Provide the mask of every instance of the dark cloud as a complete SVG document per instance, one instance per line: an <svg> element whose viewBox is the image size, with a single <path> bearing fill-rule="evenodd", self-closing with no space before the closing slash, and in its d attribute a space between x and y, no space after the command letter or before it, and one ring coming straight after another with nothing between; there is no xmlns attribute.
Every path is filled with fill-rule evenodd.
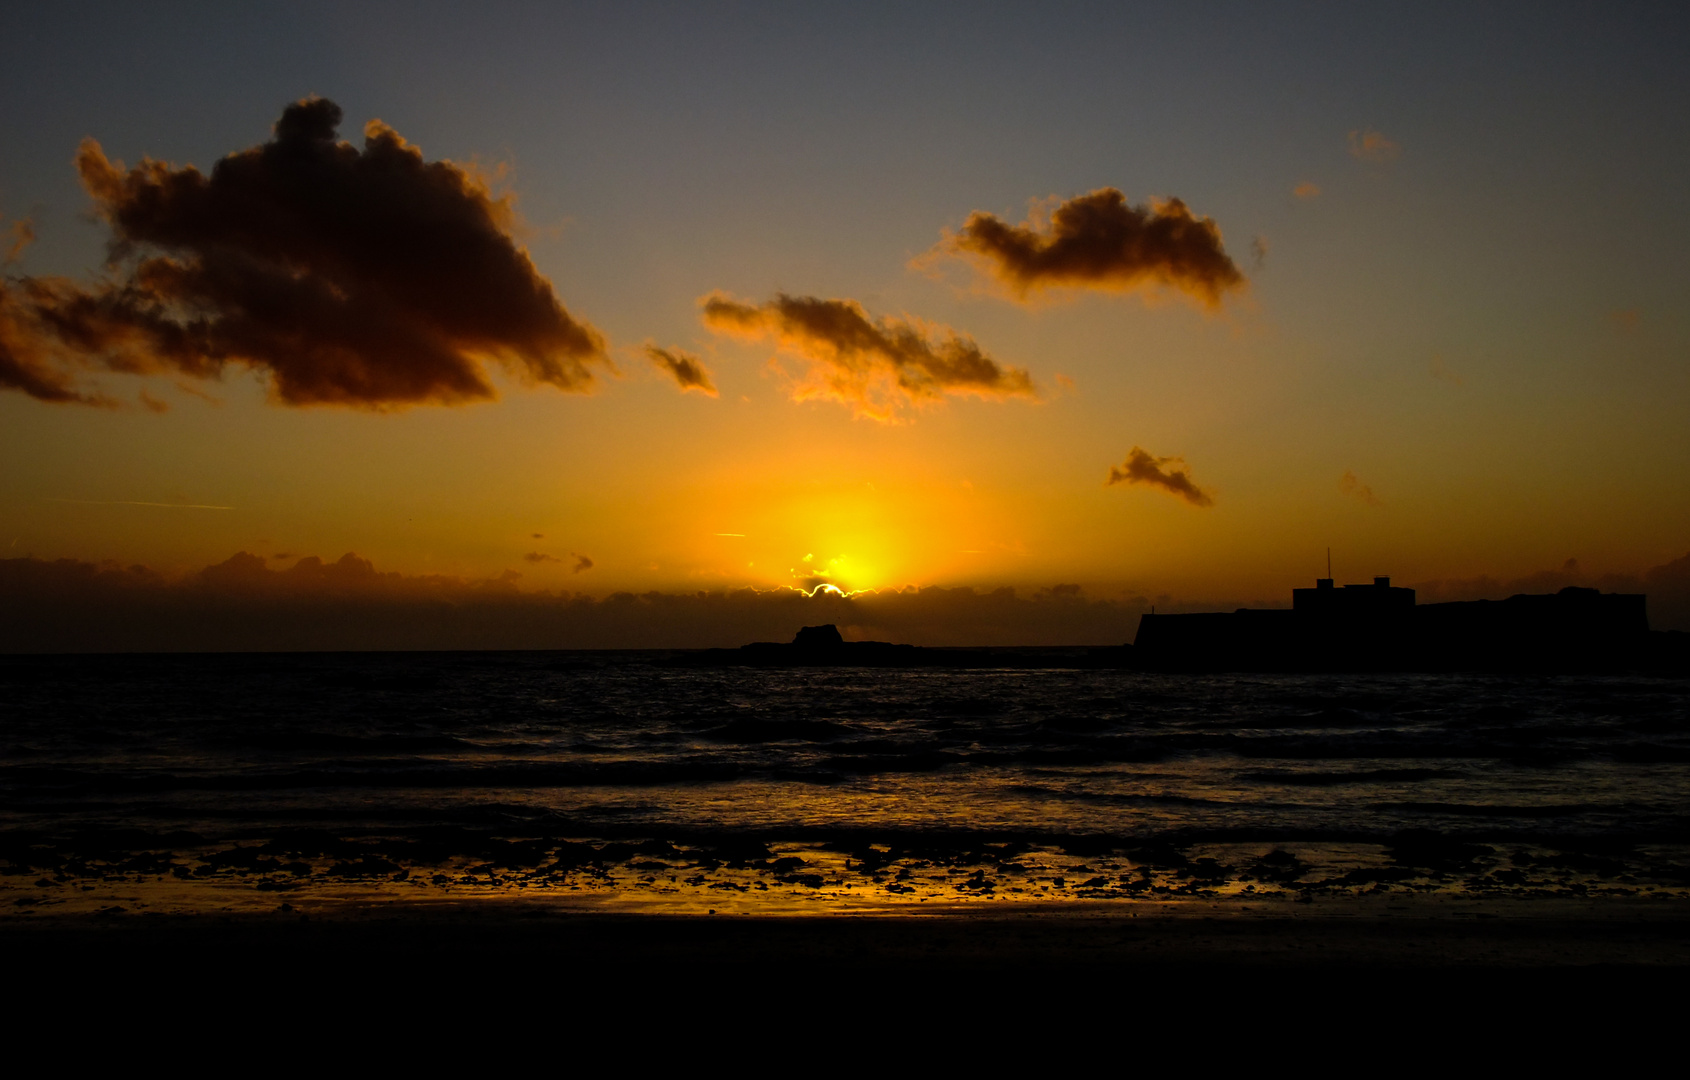
<svg viewBox="0 0 1690 1080"><path fill-rule="evenodd" d="M1533 594L1551 593L1568 586L1593 587L1607 592L1642 593L1648 597L1647 610L1652 629L1690 631L1690 553L1648 569L1640 573L1609 573L1594 575L1585 572L1576 558L1568 558L1558 567L1539 571L1513 579L1500 579L1485 575L1472 578L1432 580L1414 583L1419 603L1488 599L1495 600L1522 593Z"/></svg>
<svg viewBox="0 0 1690 1080"><path fill-rule="evenodd" d="M571 552L572 557L577 560L571 572L577 574L590 569L594 566L593 560L587 556Z"/></svg>
<svg viewBox="0 0 1690 1080"><path fill-rule="evenodd" d="M1156 457L1139 447L1134 445L1123 467L1112 467L1105 486L1123 483L1152 485L1178 496L1198 507L1213 506L1213 497L1195 484L1185 468L1167 468L1174 464L1184 465L1183 459L1178 457Z"/></svg>
<svg viewBox="0 0 1690 1080"><path fill-rule="evenodd" d="M560 563L564 561L548 554L537 552L530 552L523 556L524 560L533 563Z"/></svg>
<svg viewBox="0 0 1690 1080"><path fill-rule="evenodd" d="M1540 571L1517 578L1501 580L1487 574L1465 579L1442 579L1419 582L1409 586L1416 589L1419 603L1498 599L1521 593L1551 593L1568 586L1592 584L1585 580L1576 558L1569 558L1558 568ZM1628 579L1617 587L1618 591L1637 591L1635 579Z"/></svg>
<svg viewBox="0 0 1690 1080"><path fill-rule="evenodd" d="M286 107L268 143L223 157L208 174L147 159L131 170L108 159L96 141L84 140L75 163L111 236L108 273L103 283L86 285L61 278L22 278L0 285L0 384L46 401L103 402L99 394L81 388L77 377L85 368L212 380L237 363L267 374L275 401L290 405L331 404L375 408L420 404L458 404L494 397L484 366L493 361L525 381L581 392L594 383L594 365L608 364L600 334L568 313L511 234L515 210L475 172L446 161L432 161L379 120L366 125L362 149L335 138L342 110L330 101L313 97Z"/></svg>
<svg viewBox="0 0 1690 1080"><path fill-rule="evenodd" d="M30 282L17 288L0 281L0 388L20 391L41 401L111 406L116 403L101 393L79 391L73 384L71 375L58 360L49 342L43 339L31 309L19 300L15 294L30 290Z"/></svg>
<svg viewBox="0 0 1690 1080"><path fill-rule="evenodd" d="M851 639L891 640L927 645L1075 645L1128 643L1148 603L1142 597L1094 601L1065 586L1024 597L1013 589L913 588L846 595L824 588L809 597L793 589L634 594L623 592L597 598L578 593L518 590L511 576L480 580L385 573L354 553L328 563L314 557L272 570L261 557L242 552L215 566L173 581L144 567L70 560L0 559L0 652L634 648L733 647L756 640L788 641L801 626L834 623Z"/></svg>
<svg viewBox="0 0 1690 1080"><path fill-rule="evenodd" d="M1217 307L1225 293L1245 287L1245 276L1224 250L1220 231L1212 219L1195 217L1181 200L1172 198L1134 207L1118 189L1103 188L1056 205L1046 222L1038 209L1018 227L986 212L973 212L958 232L947 236L924 260L947 254L974 255L1019 298L1051 286L1123 291L1149 286L1169 287L1211 307Z"/></svg>
<svg viewBox="0 0 1690 1080"><path fill-rule="evenodd" d="M856 300L790 296L783 293L765 304L747 304L720 293L703 298L703 322L712 330L748 338L770 338L809 366L796 388L795 399L826 398L850 405L857 414L884 421L894 419L903 407L962 393L993 398L1038 396L1026 370L1002 366L983 353L973 339L942 326L929 326L912 319L872 318Z"/></svg>
<svg viewBox="0 0 1690 1080"><path fill-rule="evenodd" d="M623 592L597 598L579 593L518 590L511 576L479 580L385 572L353 553L331 562L312 557L273 571L260 556L241 553L213 567L173 580L142 566L72 560L0 559L0 652L634 648L733 647L753 640L789 640L800 626L834 623L852 640L875 639L926 645L1058 645L1117 644L1131 640L1150 598L1090 599L1072 586L1056 586L1025 596L1013 589L913 588L843 595L823 588L810 597L791 589L634 594ZM1636 574L1584 577L1576 563L1511 581L1484 578L1415 584L1420 602L1505 597L1514 593L1554 591L1565 584L1593 585L1606 591L1647 592L1650 623L1656 629L1690 630L1690 554ZM1269 602L1247 596L1200 602L1157 596L1157 611L1233 610L1238 607L1284 607L1283 595Z"/></svg>
<svg viewBox="0 0 1690 1080"><path fill-rule="evenodd" d="M696 390L712 397L718 396L718 392L712 381L710 372L705 368L699 358L683 352L666 350L654 345L647 345L644 350L648 358L658 367L673 377L682 390Z"/></svg>

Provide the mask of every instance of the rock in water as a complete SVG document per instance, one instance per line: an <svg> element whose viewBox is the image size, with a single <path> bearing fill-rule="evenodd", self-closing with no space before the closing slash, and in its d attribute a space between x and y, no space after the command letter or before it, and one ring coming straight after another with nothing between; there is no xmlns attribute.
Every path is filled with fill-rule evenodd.
<svg viewBox="0 0 1690 1080"><path fill-rule="evenodd" d="M810 648L827 648L840 646L844 643L842 636L834 623L817 626L807 626L800 629L792 642L794 646Z"/></svg>

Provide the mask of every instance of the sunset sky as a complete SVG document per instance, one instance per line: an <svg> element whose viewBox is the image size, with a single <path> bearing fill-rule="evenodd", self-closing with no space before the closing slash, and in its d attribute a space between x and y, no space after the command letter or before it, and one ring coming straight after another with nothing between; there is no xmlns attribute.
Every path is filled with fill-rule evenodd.
<svg viewBox="0 0 1690 1080"><path fill-rule="evenodd" d="M1565 571L1581 580L1643 573L1690 553L1690 32L1676 5L490 5L30 5L7 13L0 51L0 558L140 564L171 578L250 552L275 570L353 552L385 571L589 594L753 588L1080 587L1088 599L1282 600L1332 562L1341 580L1387 574L1404 584Z"/></svg>

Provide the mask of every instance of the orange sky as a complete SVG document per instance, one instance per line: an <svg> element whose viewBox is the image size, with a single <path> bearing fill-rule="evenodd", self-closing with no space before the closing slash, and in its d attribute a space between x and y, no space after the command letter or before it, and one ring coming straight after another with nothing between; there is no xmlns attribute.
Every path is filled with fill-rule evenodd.
<svg viewBox="0 0 1690 1080"><path fill-rule="evenodd" d="M1690 376L1679 242L1690 229L1682 176L1685 119L1613 81L1616 70L1681 82L1662 29L1630 24L1593 32L1569 18L1512 45L1504 27L1411 27L1402 47L1367 64L1346 51L1370 22L1281 33L1244 9L1213 40L1158 22L1156 59L1110 67L1102 43L1041 53L1045 33L990 19L908 68L870 47L887 35L779 21L763 52L729 34L706 65L684 17L651 26L639 51L607 15L567 36L571 56L620 55L590 96L523 38L564 41L552 23L474 30L468 49L509 60L491 85L450 67L429 84L425 64L462 43L399 28L366 58L325 43L300 80L260 36L240 39L252 78L185 87L150 73L107 86L5 51L53 106L5 119L0 187L5 281L0 366L0 545L6 556L140 564L181 576L246 550L273 563L356 552L383 570L488 580L515 572L519 588L590 593L760 588L1079 585L1096 600L1275 601L1322 571L1328 546L1340 579L1514 579L1576 559L1584 579L1643 572L1690 551ZM341 173L313 173L306 202L216 201L242 175L256 192L289 175L281 109L315 91L344 107L336 138L312 143ZM173 216L127 187L246 152ZM684 388L647 348L696 364L714 394ZM157 329L158 312L209 335L180 354ZM965 50L983 41L1018 63L970 71ZM1272 58L1253 84L1226 65L1256 48ZM161 58L190 59L210 45L147 39ZM1128 25L1104 21L1095 36L1127 48ZM66 25L41 17L41 41L68 41ZM130 241L129 262L103 263L111 239Z"/></svg>

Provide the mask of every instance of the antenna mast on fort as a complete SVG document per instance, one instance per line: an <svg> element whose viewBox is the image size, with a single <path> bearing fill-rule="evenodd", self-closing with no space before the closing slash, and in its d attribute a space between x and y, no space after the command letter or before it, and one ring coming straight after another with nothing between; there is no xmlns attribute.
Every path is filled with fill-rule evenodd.
<svg viewBox="0 0 1690 1080"><path fill-rule="evenodd" d="M1332 579L1331 552L1330 546L1327 549L1327 575L1328 579Z"/></svg>

